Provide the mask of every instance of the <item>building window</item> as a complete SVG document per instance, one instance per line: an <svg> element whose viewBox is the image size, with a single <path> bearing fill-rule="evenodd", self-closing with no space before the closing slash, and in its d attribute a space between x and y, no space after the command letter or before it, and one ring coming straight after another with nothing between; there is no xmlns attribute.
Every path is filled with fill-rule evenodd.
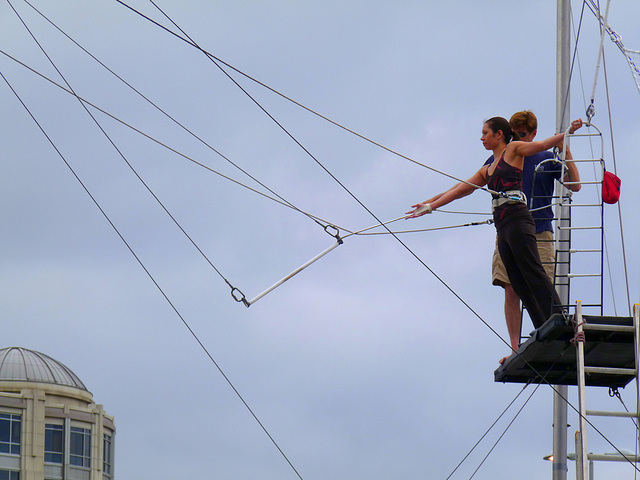
<svg viewBox="0 0 640 480"><path fill-rule="evenodd" d="M21 415L0 413L0 453L20 455L21 433ZM3 480L10 477L1 477L5 474L0 473L0 480Z"/></svg>
<svg viewBox="0 0 640 480"><path fill-rule="evenodd" d="M64 435L63 426L54 424L45 424L45 462L51 463L62 464L63 462L63 455Z"/></svg>
<svg viewBox="0 0 640 480"><path fill-rule="evenodd" d="M104 434L103 447L103 471L105 475L111 476L113 468L113 439L111 435Z"/></svg>
<svg viewBox="0 0 640 480"><path fill-rule="evenodd" d="M20 480L20 472L18 471L0 470L0 480Z"/></svg>
<svg viewBox="0 0 640 480"><path fill-rule="evenodd" d="M70 427L70 464L76 466L90 468L91 446L91 431L92 430L78 427Z"/></svg>

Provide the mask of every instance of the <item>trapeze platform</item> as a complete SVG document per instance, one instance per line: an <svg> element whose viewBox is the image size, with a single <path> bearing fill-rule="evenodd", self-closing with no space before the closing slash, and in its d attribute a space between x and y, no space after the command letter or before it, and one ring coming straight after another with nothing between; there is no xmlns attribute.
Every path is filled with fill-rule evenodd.
<svg viewBox="0 0 640 480"><path fill-rule="evenodd" d="M560 315L554 315L533 333L531 337L494 372L495 382L512 383L547 383L553 385L577 385L577 363L576 348L571 341L575 336L573 323ZM603 317L583 315L585 333L585 367L598 367L589 370L585 376L586 386L624 387L635 378L635 335L632 317ZM625 369L614 371L610 369Z"/></svg>

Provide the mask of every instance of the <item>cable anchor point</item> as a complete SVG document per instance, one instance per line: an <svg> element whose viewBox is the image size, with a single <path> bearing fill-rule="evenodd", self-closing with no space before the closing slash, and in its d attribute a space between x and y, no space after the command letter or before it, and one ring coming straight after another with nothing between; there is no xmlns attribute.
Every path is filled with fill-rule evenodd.
<svg viewBox="0 0 640 480"><path fill-rule="evenodd" d="M595 108L594 104L592 100L586 111L587 121L586 126L590 126L592 118L595 116Z"/></svg>
<svg viewBox="0 0 640 480"><path fill-rule="evenodd" d="M324 229L326 233L335 238L338 244L343 244L343 240L340 236L338 227L334 225L329 224L324 226ZM331 232L330 229L334 229L334 233Z"/></svg>
<svg viewBox="0 0 640 480"><path fill-rule="evenodd" d="M246 299L245 295L236 287L232 287L231 290L231 295L237 303L238 302L242 302L247 308L250 307L250 304Z"/></svg>

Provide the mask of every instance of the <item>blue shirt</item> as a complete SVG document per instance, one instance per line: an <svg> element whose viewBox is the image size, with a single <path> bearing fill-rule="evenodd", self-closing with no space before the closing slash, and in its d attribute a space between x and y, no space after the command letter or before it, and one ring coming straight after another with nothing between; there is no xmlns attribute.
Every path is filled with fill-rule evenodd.
<svg viewBox="0 0 640 480"><path fill-rule="evenodd" d="M553 197L556 179L560 179L561 171L561 166L560 162L554 161L543 161L554 158L553 152L548 151L544 151L524 158L523 175L523 191L527 198L529 208L536 224L536 233L544 231L553 231L552 222L554 215L551 206L553 202ZM494 160L493 155L483 164L490 165Z"/></svg>

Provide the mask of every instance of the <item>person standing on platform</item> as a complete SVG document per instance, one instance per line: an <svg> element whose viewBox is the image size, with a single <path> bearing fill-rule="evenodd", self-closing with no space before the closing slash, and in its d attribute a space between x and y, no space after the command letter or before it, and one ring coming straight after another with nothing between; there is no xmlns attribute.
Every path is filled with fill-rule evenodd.
<svg viewBox="0 0 640 480"><path fill-rule="evenodd" d="M522 172L524 165L524 158L546 150L561 143L564 138L564 133L557 134L545 140L528 142L518 141L518 135L514 133L506 119L494 116L483 124L481 141L486 149L493 152L493 163L484 166L466 182L460 182L449 190L427 201L413 205L406 218L417 218L468 194L478 188L487 185L494 192L492 203L494 220L497 232L497 245L511 284L514 290L527 309L535 328L539 328L551 314L562 312L560 301L551 281L543 268L538 251L535 234L536 229L535 224L522 193ZM571 123L570 134L582 126L582 120L576 120Z"/></svg>
<svg viewBox="0 0 640 480"><path fill-rule="evenodd" d="M543 151L524 158L522 177L523 191L527 199L527 204L535 222L536 230L535 234L541 262L548 276L553 282L555 266L555 252L552 221L554 217L552 206L556 180L560 180L562 164L553 160L554 154L550 151ZM505 293L504 312L511 346L514 351L518 349L521 337L522 317L520 299L510 282L496 245L492 260L492 284L503 288ZM532 142L537 134L537 118L531 110L514 113L509 121L512 130L519 135L521 141ZM581 189L580 180L579 172L568 148L566 154L566 171L563 182L572 182L569 187L572 191L577 192ZM484 164L489 165L494 161L492 155Z"/></svg>

